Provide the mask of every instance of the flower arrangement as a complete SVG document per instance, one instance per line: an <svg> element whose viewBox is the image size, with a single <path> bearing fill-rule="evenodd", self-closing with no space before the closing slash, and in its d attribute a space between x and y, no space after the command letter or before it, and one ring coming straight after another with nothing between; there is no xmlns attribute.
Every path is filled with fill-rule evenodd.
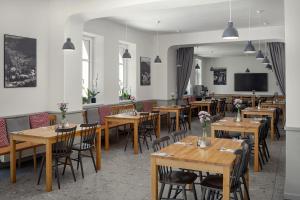
<svg viewBox="0 0 300 200"><path fill-rule="evenodd" d="M211 116L208 112L204 111L200 111L198 114L198 115L200 122L201 123L203 128L205 128L209 125L208 124L211 120L210 116L211 118Z"/></svg>
<svg viewBox="0 0 300 200"><path fill-rule="evenodd" d="M240 99L235 99L233 103L235 107L239 110L241 109L242 105L242 100Z"/></svg>
<svg viewBox="0 0 300 200"><path fill-rule="evenodd" d="M62 115L62 119L63 121L66 117L66 113L68 109L68 106L67 108L68 103L58 103L59 110L60 110Z"/></svg>
<svg viewBox="0 0 300 200"><path fill-rule="evenodd" d="M133 103L135 101L135 97L134 96L130 96L130 99Z"/></svg>
<svg viewBox="0 0 300 200"><path fill-rule="evenodd" d="M175 93L173 92L169 95L171 96L171 100L175 100Z"/></svg>

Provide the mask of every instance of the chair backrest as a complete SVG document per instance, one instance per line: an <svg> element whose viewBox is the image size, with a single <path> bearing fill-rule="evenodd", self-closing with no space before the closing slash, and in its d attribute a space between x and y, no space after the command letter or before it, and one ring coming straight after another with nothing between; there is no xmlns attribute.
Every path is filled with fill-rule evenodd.
<svg viewBox="0 0 300 200"><path fill-rule="evenodd" d="M49 114L47 112L43 112L43 113L34 114L29 116L30 126L32 128L36 128L49 126L50 125Z"/></svg>
<svg viewBox="0 0 300 200"><path fill-rule="evenodd" d="M168 146L170 143L170 137L168 136L164 136L164 137L154 140L153 144L152 145L153 151L155 152L159 151L163 148ZM171 167L163 166L158 166L158 170L160 179L164 179L162 178L166 176L172 171L172 169Z"/></svg>
<svg viewBox="0 0 300 200"><path fill-rule="evenodd" d="M9 145L9 141L6 127L6 123L4 118L0 118L0 148L3 147L7 146Z"/></svg>
<svg viewBox="0 0 300 200"><path fill-rule="evenodd" d="M275 113L276 111L275 116L274 124L275 123L277 125L279 121L281 110L280 108L276 107Z"/></svg>
<svg viewBox="0 0 300 200"><path fill-rule="evenodd" d="M87 109L86 112L86 122L87 124L98 123L100 122L100 120L98 108L89 108L91 109Z"/></svg>
<svg viewBox="0 0 300 200"><path fill-rule="evenodd" d="M153 125L153 129L156 130L159 122L158 122L159 112L152 112L151 115L151 121Z"/></svg>
<svg viewBox="0 0 300 200"><path fill-rule="evenodd" d="M240 181L239 183L242 174L243 164L245 157L245 153L246 153L244 149L239 149L235 151L236 158L234 163L233 168L231 175L231 179L230 180L231 184L229 185L234 186L235 186L240 183Z"/></svg>
<svg viewBox="0 0 300 200"><path fill-rule="evenodd" d="M224 114L225 112L226 103L226 99L222 99L219 101L220 105L220 113Z"/></svg>
<svg viewBox="0 0 300 200"><path fill-rule="evenodd" d="M20 117L10 118L6 119L6 123L7 131L8 133L12 132L17 131L27 130L30 129L29 117L27 116L24 116Z"/></svg>
<svg viewBox="0 0 300 200"><path fill-rule="evenodd" d="M71 153L74 141L76 130L77 126L70 128L57 128L56 131L57 135L56 140L56 142L53 146L53 152L56 156L65 155Z"/></svg>
<svg viewBox="0 0 300 200"><path fill-rule="evenodd" d="M171 133L172 137L174 142L177 142L181 140L187 136L187 131L183 130L179 131Z"/></svg>
<svg viewBox="0 0 300 200"><path fill-rule="evenodd" d="M55 125L56 123L57 118L55 114L50 114L48 115L49 119L50 125Z"/></svg>
<svg viewBox="0 0 300 200"><path fill-rule="evenodd" d="M149 115L151 115L147 112L142 112L144 113L140 113L140 115L139 126L142 127L146 126L147 123L148 125L149 120L150 122Z"/></svg>
<svg viewBox="0 0 300 200"><path fill-rule="evenodd" d="M100 125L104 125L105 123L105 116L111 115L112 113L112 107L109 105L103 105L105 106L100 106L98 109L99 114L100 118Z"/></svg>
<svg viewBox="0 0 300 200"><path fill-rule="evenodd" d="M135 104L135 108L137 112L142 112L143 110L143 103L141 102L136 102Z"/></svg>
<svg viewBox="0 0 300 200"><path fill-rule="evenodd" d="M250 158L251 154L251 140L249 139L245 139L243 145L243 150L247 151L245 153L245 158L242 164L242 175L245 175L247 172Z"/></svg>
<svg viewBox="0 0 300 200"><path fill-rule="evenodd" d="M96 132L98 123L94 123L92 124L82 124L80 125L81 129L80 147L80 149L87 149L93 147L95 144Z"/></svg>

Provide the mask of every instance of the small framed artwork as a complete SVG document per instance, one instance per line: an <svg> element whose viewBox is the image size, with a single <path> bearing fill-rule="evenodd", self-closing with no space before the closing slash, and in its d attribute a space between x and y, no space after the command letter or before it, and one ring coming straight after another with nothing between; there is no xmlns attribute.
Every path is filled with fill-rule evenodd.
<svg viewBox="0 0 300 200"><path fill-rule="evenodd" d="M143 86L147 86L151 85L151 58L145 57L140 57L140 85Z"/></svg>
<svg viewBox="0 0 300 200"><path fill-rule="evenodd" d="M36 57L36 39L4 34L4 87L7 88L35 87L36 87L37 83L36 64L37 64Z"/></svg>
<svg viewBox="0 0 300 200"><path fill-rule="evenodd" d="M214 81L214 85L226 85L227 83L227 69L225 68L215 68L213 71Z"/></svg>

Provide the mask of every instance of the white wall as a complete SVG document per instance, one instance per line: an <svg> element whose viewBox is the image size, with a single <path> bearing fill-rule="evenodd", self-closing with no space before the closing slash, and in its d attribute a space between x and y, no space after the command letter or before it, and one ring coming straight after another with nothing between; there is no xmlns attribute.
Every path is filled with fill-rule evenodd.
<svg viewBox="0 0 300 200"><path fill-rule="evenodd" d="M230 56L214 58L205 58L203 64L203 84L208 87L209 93L222 94L250 94L253 92L238 92L234 91L234 73L244 73L247 68L249 69L251 73L268 73L268 92L256 92L256 94L265 94L272 95L276 92L281 93L279 88L275 77L273 71L267 70L264 65L257 61L253 55L247 56ZM213 73L214 72L210 71L210 67L219 68L227 68L227 85L213 85Z"/></svg>
<svg viewBox="0 0 300 200"><path fill-rule="evenodd" d="M8 1L0 1L0 11L1 15L0 20L0 91L0 116L15 115L27 113L43 111L47 110L48 98L47 100L48 80L48 37L49 25L48 27L49 18L48 1L32 0L23 1L15 0L10 0ZM3 58L4 52L3 42L4 34L8 34L33 38L37 38L37 87L29 88L4 88L4 62Z"/></svg>
<svg viewBox="0 0 300 200"><path fill-rule="evenodd" d="M105 52L99 52L95 51L94 54L95 59L103 58L103 63L98 62L94 64L95 70L100 69L102 73L101 78L104 80L100 80L103 84L103 88L99 88L101 93L98 98L104 101L99 103L115 103L119 102L118 95L119 88L118 83L118 64L119 60L118 53L119 49L118 48L119 42L125 40L125 26L103 19L96 19L85 23L84 31L93 34L100 35L103 39ZM155 84L157 77L155 73L156 68L160 67L159 64L153 64L154 52L154 34L147 32L143 32L132 28L128 28L128 37L126 42L129 42L129 50L133 57L129 61L130 68L129 71L129 87L138 100L152 99L155 88ZM140 56L152 58L151 68L152 82L150 86L140 86ZM99 46L95 47L99 49ZM136 49L136 52L133 50Z"/></svg>
<svg viewBox="0 0 300 200"><path fill-rule="evenodd" d="M300 114L299 116L300 111L299 102L300 96L299 89L300 81L299 77L300 71L299 64L300 40L299 35L300 29L300 25L299 21L300 15L299 11L300 9L300 0L285 0L285 17L286 49L286 110L287 114L286 125L286 171L285 194L286 199L300 199L300 175L299 171L300 167L299 157L300 149Z"/></svg>

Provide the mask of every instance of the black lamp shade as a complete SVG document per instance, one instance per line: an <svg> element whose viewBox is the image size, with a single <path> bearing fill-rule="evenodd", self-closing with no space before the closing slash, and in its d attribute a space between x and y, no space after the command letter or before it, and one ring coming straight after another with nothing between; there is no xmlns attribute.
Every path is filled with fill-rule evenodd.
<svg viewBox="0 0 300 200"><path fill-rule="evenodd" d="M248 54L252 54L256 52L255 48L252 43L253 42L249 40L244 50L244 53Z"/></svg>
<svg viewBox="0 0 300 200"><path fill-rule="evenodd" d="M66 42L63 44L63 50L75 50L75 46L74 45L71 41L71 38L67 38Z"/></svg>
<svg viewBox="0 0 300 200"><path fill-rule="evenodd" d="M157 57L155 58L154 63L162 63L162 62L159 56L155 56Z"/></svg>
<svg viewBox="0 0 300 200"><path fill-rule="evenodd" d="M200 65L199 67L198 63L195 67L195 69L200 69Z"/></svg>
<svg viewBox="0 0 300 200"><path fill-rule="evenodd" d="M262 62L264 64L270 64L270 62L267 56L265 56Z"/></svg>
<svg viewBox="0 0 300 200"><path fill-rule="evenodd" d="M131 58L131 54L129 53L128 49L125 49L125 51L122 57L123 58L127 59Z"/></svg>
<svg viewBox="0 0 300 200"><path fill-rule="evenodd" d="M238 39L239 37L239 35L237 29L234 27L233 22L229 21L226 28L225 29L222 36L223 39Z"/></svg>
<svg viewBox="0 0 300 200"><path fill-rule="evenodd" d="M264 56L261 50L259 50L256 55L256 59L259 60L261 60L261 62L264 58Z"/></svg>
<svg viewBox="0 0 300 200"><path fill-rule="evenodd" d="M266 67L268 70L272 70L272 65L271 64L267 64Z"/></svg>

